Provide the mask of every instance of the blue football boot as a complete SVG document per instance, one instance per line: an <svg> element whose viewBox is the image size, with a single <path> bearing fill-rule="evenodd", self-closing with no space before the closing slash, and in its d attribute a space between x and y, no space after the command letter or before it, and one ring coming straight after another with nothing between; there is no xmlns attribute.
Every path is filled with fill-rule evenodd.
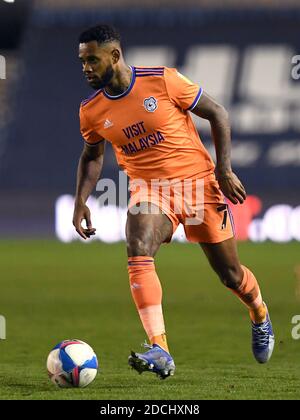
<svg viewBox="0 0 300 420"><path fill-rule="evenodd" d="M270 359L272 355L275 343L275 339L270 318L267 312L267 317L265 322L258 324L252 323L252 348L254 356L257 361L262 364L267 363Z"/></svg>
<svg viewBox="0 0 300 420"><path fill-rule="evenodd" d="M144 344L144 347L149 348L148 352L142 353L136 353L132 351L128 359L128 364L140 374L147 371L154 373L162 379L164 379L170 376L173 376L175 371L175 366L174 361L170 354L166 351L156 344L152 345Z"/></svg>

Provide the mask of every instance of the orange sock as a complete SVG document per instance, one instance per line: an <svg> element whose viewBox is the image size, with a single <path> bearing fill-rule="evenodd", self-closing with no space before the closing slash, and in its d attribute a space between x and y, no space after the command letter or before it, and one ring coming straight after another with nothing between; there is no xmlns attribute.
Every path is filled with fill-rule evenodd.
<svg viewBox="0 0 300 420"><path fill-rule="evenodd" d="M167 341L166 334L160 334L162 335L155 336L150 339L151 344L157 344L161 347L168 352L169 352Z"/></svg>
<svg viewBox="0 0 300 420"><path fill-rule="evenodd" d="M261 323L265 321L267 313L266 307L263 301L258 283L253 273L246 267L242 266L243 271L244 275L242 283L238 289L233 291L246 306L248 307L252 321L256 323Z"/></svg>
<svg viewBox="0 0 300 420"><path fill-rule="evenodd" d="M165 328L162 307L162 290L160 282L155 270L154 261L153 257L144 256L128 257L128 270L132 296L136 305L141 321L151 344L158 344L167 351L169 352L165 335Z"/></svg>

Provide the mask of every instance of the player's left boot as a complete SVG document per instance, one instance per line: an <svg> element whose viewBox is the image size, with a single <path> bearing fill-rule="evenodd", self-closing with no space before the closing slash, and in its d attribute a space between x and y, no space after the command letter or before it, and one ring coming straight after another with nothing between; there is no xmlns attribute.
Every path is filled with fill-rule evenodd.
<svg viewBox="0 0 300 420"><path fill-rule="evenodd" d="M156 344L150 345L144 343L144 346L150 349L144 353L136 353L132 351L128 359L128 364L140 374L146 371L156 373L162 380L170 376L173 376L175 371L175 366L174 361L170 354L158 345Z"/></svg>
<svg viewBox="0 0 300 420"><path fill-rule="evenodd" d="M262 364L267 363L270 359L272 355L274 347L275 341L274 332L273 334L272 324L270 320L269 314L267 311L267 317L265 322L258 324L252 323L252 348L254 356L257 361Z"/></svg>

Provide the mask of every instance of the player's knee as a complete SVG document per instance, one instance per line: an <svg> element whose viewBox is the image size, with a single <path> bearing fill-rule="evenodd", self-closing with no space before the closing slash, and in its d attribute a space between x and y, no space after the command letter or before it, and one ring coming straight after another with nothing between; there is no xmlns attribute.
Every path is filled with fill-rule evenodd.
<svg viewBox="0 0 300 420"><path fill-rule="evenodd" d="M132 236L130 236L127 240L127 251L129 256L153 256L153 243L152 236L149 234L145 233Z"/></svg>
<svg viewBox="0 0 300 420"><path fill-rule="evenodd" d="M241 286L243 279L243 273L241 267L238 265L234 265L230 266L222 267L222 269L217 271L222 282L226 287L231 289L236 290Z"/></svg>

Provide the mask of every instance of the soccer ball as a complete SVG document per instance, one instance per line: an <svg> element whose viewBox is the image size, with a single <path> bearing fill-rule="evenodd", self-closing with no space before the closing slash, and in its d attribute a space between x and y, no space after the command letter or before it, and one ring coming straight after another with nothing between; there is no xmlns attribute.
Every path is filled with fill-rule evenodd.
<svg viewBox="0 0 300 420"><path fill-rule="evenodd" d="M61 388L80 387L85 387L91 383L96 377L98 366L97 358L92 348L86 343L82 341L74 339L75 340L65 340L56 345L49 354L47 360L47 366L48 374L52 382Z"/></svg>

